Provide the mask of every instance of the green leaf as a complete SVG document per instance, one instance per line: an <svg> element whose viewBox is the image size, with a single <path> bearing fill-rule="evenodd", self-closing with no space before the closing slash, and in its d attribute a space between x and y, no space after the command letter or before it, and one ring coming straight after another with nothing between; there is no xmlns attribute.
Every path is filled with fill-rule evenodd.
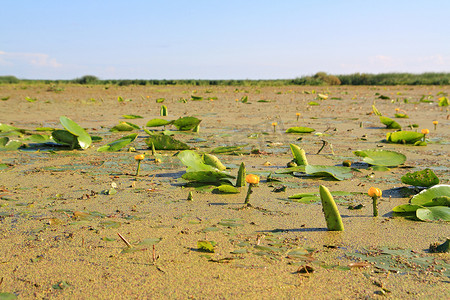
<svg viewBox="0 0 450 300"><path fill-rule="evenodd" d="M156 119L152 119L147 122L146 127L156 127L165 126L170 124L174 121L168 121L163 119L155 118Z"/></svg>
<svg viewBox="0 0 450 300"><path fill-rule="evenodd" d="M195 117L182 117L176 120L172 123L178 130L182 131L186 131L194 129L194 128L202 121Z"/></svg>
<svg viewBox="0 0 450 300"><path fill-rule="evenodd" d="M445 196L450 197L450 185L436 185L426 190L424 190L418 194L412 197L410 203L413 204L418 205L422 205L428 202L430 202L435 198L442 197L440 196Z"/></svg>
<svg viewBox="0 0 450 300"><path fill-rule="evenodd" d="M332 177L336 179L337 180L343 180L351 178L353 176L351 168L347 167L337 166L327 166L311 165L307 165L305 168L305 172L310 175L319 176L323 176Z"/></svg>
<svg viewBox="0 0 450 300"><path fill-rule="evenodd" d="M393 208L393 212L400 213L407 213L414 212L419 208L422 206L418 205L408 204L410 203L406 204L399 205Z"/></svg>
<svg viewBox="0 0 450 300"><path fill-rule="evenodd" d="M152 246L157 244L163 239L161 238L148 238L143 240L137 245L140 246Z"/></svg>
<svg viewBox="0 0 450 300"><path fill-rule="evenodd" d="M235 194L240 193L240 190L235 187L231 185L224 184L217 187L217 191L224 194Z"/></svg>
<svg viewBox="0 0 450 300"><path fill-rule="evenodd" d="M183 150L190 149L190 146L178 140L177 140L170 136L166 135L152 135L145 140L145 143L151 148L153 143L155 150Z"/></svg>
<svg viewBox="0 0 450 300"><path fill-rule="evenodd" d="M187 172L208 171L216 171L218 170L214 167L210 165L205 164L201 156L196 152L192 150L184 150L186 151L181 151L177 156L180 160L187 168Z"/></svg>
<svg viewBox="0 0 450 300"><path fill-rule="evenodd" d="M128 119L139 119L143 118L142 116L138 115L122 115L123 118Z"/></svg>
<svg viewBox="0 0 450 300"><path fill-rule="evenodd" d="M219 154L222 153L230 153L238 151L242 150L240 149L244 147L247 145L240 145L238 146L223 146L217 147L211 150L211 153Z"/></svg>
<svg viewBox="0 0 450 300"><path fill-rule="evenodd" d="M450 207L440 206L436 206L432 207L422 208L417 209L416 214L417 218L418 218L423 221L450 221Z"/></svg>
<svg viewBox="0 0 450 300"><path fill-rule="evenodd" d="M290 144L290 148L294 158L295 163L299 166L304 166L308 165L308 163L304 149L303 149L298 146L294 144Z"/></svg>
<svg viewBox="0 0 450 300"><path fill-rule="evenodd" d="M60 121L64 128L71 133L77 137L78 142L79 146L83 149L86 149L91 145L92 141L90 135L80 126L76 123L70 119L64 116L60 116Z"/></svg>
<svg viewBox="0 0 450 300"><path fill-rule="evenodd" d="M406 160L406 156L400 153L393 151L377 149L370 149L366 150L358 150L353 152L356 156L363 157L363 161L367 163L372 165L383 166L397 166L403 164Z"/></svg>
<svg viewBox="0 0 450 300"><path fill-rule="evenodd" d="M386 138L388 142L392 143L409 144L413 144L418 141L422 140L424 136L422 133L410 131L399 131L395 132L391 132L387 133L387 137Z"/></svg>
<svg viewBox="0 0 450 300"><path fill-rule="evenodd" d="M210 241L198 241L197 244L198 250L204 252L214 253L214 246L212 242Z"/></svg>
<svg viewBox="0 0 450 300"><path fill-rule="evenodd" d="M25 133L25 131L26 130L22 129L9 125L0 123L0 132L4 132L3 133L12 131L16 131L21 133Z"/></svg>
<svg viewBox="0 0 450 300"><path fill-rule="evenodd" d="M18 141L11 140L7 137L0 137L0 152L1 150L8 151L12 151L16 150L22 146L23 145L22 142Z"/></svg>
<svg viewBox="0 0 450 300"><path fill-rule="evenodd" d="M43 134L44 135L38 134L32 134L28 139L33 143L45 143L51 141L51 137L52 136Z"/></svg>
<svg viewBox="0 0 450 300"><path fill-rule="evenodd" d="M73 135L73 134L66 130L56 130L52 132L52 137L55 142L59 144L66 145L67 145L73 149L77 148L78 144L78 141L77 136Z"/></svg>
<svg viewBox="0 0 450 300"><path fill-rule="evenodd" d="M0 300L13 300L19 298L14 294L6 292L0 292Z"/></svg>
<svg viewBox="0 0 450 300"><path fill-rule="evenodd" d="M204 97L200 96L191 95L192 102L193 101L199 101L204 99L202 98Z"/></svg>
<svg viewBox="0 0 450 300"><path fill-rule="evenodd" d="M97 151L100 152L114 152L119 150L123 148L132 142L136 139L138 135L137 133L134 133L116 140L98 148Z"/></svg>
<svg viewBox="0 0 450 300"><path fill-rule="evenodd" d="M443 106L447 106L449 105L449 101L447 97L440 97L439 100L438 106L443 107Z"/></svg>
<svg viewBox="0 0 450 300"><path fill-rule="evenodd" d="M374 105L372 105L372 109L374 114L378 116L382 116L382 115Z"/></svg>
<svg viewBox="0 0 450 300"><path fill-rule="evenodd" d="M217 171L196 171L194 172L188 172L182 175L182 178L189 181L193 181L205 183L217 183L221 181L223 179L232 179L235 177L233 176L223 172Z"/></svg>
<svg viewBox="0 0 450 300"><path fill-rule="evenodd" d="M135 130L136 129L140 129L140 127L139 126L129 122L120 122L119 124L115 126L110 129L111 132L131 131Z"/></svg>
<svg viewBox="0 0 450 300"><path fill-rule="evenodd" d="M205 164L210 165L217 169L222 171L226 170L226 166L222 164L222 162L215 156L211 154L205 153L202 158Z"/></svg>
<svg viewBox="0 0 450 300"><path fill-rule="evenodd" d="M433 198L431 202L424 203L423 206L427 207L436 206L450 206L450 197L448 196L442 196L434 198Z"/></svg>
<svg viewBox="0 0 450 300"><path fill-rule="evenodd" d="M415 173L408 173L401 177L402 184L403 183L413 185L413 186L428 187L439 184L439 178L435 175L433 171L429 169L424 169L424 170L413 172Z"/></svg>
<svg viewBox="0 0 450 300"><path fill-rule="evenodd" d="M401 126L395 121L389 118L384 116L380 116L380 122L387 126L386 127L386 128L391 129L401 129Z"/></svg>
<svg viewBox="0 0 450 300"><path fill-rule="evenodd" d="M291 127L286 130L286 133L310 133L315 131L315 129L307 127Z"/></svg>

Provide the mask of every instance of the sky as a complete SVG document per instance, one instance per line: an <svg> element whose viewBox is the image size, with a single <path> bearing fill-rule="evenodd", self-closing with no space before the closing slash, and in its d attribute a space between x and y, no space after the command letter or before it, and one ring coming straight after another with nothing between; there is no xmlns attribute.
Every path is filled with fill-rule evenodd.
<svg viewBox="0 0 450 300"><path fill-rule="evenodd" d="M0 5L0 76L11 75L21 79L75 79L89 74L102 79L288 79L311 75L321 71L333 74L407 72L413 73L434 72L450 72L450 0L357 0L277 0L205 0L194 1L180 0L120 0L1 0Z"/></svg>

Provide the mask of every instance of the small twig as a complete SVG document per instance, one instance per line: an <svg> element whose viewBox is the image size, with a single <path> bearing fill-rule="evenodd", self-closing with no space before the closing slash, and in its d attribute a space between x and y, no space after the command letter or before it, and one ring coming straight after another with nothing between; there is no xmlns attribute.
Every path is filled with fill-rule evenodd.
<svg viewBox="0 0 450 300"><path fill-rule="evenodd" d="M322 146L318 151L317 154L319 154L328 143L327 141L323 140L322 141L323 145Z"/></svg>
<svg viewBox="0 0 450 300"><path fill-rule="evenodd" d="M153 244L153 248L152 255L153 263L155 263L157 259L156 254L155 244L154 246Z"/></svg>
<svg viewBox="0 0 450 300"><path fill-rule="evenodd" d="M118 235L121 239L127 246L131 248L133 246L119 233L117 233Z"/></svg>

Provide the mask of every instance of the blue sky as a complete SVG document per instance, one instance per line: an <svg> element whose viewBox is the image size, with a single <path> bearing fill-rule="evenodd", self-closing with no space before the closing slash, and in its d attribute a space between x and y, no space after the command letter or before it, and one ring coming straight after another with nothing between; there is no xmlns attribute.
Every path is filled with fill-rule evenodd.
<svg viewBox="0 0 450 300"><path fill-rule="evenodd" d="M450 0L409 1L397 0L360 1L299 0L273 1L257 0L201 1L163 0L157 1L39 0L4 0L0 5L0 75L11 75L26 79L72 79L87 75L94 75L102 79L276 79L293 78L314 74L319 71L335 74L401 72L450 72Z"/></svg>

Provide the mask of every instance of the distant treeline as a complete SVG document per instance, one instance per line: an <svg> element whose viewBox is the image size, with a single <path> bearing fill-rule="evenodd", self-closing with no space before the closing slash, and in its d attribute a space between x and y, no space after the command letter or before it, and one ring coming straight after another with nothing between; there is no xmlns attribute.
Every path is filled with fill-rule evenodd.
<svg viewBox="0 0 450 300"><path fill-rule="evenodd" d="M272 86L295 85L450 85L450 73L424 73L420 74L404 73L393 73L371 74L359 73L344 75L333 75L323 72L319 72L311 76L305 76L293 79L254 80L218 80L188 79L178 80L134 79L102 80L93 75L88 75L71 80L41 80L19 79L14 76L0 76L0 84L5 83L46 83L50 84L65 83L71 83L85 85L116 85L120 86L137 85L185 85L208 86Z"/></svg>

